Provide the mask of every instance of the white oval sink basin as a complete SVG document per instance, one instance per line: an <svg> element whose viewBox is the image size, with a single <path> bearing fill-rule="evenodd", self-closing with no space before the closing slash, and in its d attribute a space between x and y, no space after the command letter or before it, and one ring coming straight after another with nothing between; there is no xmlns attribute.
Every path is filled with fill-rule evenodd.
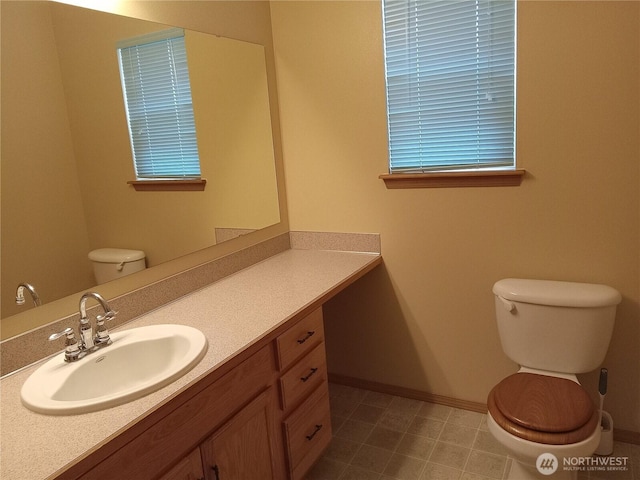
<svg viewBox="0 0 640 480"><path fill-rule="evenodd" d="M203 333L194 328L182 325L163 324L135 328L111 334L112 344L75 362L68 363L64 362L64 353L56 356L42 365L24 383L21 392L22 403L28 408L37 412L54 415L85 413L115 406L139 398L172 382L191 370L206 355L207 341Z"/></svg>

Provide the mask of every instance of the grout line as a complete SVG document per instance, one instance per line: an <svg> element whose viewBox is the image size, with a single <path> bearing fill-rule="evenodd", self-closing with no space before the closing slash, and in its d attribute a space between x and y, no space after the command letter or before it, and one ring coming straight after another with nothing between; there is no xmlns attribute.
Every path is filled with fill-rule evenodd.
<svg viewBox="0 0 640 480"><path fill-rule="evenodd" d="M475 432L473 440L469 449L469 454L468 454L463 466L462 471L465 472L469 463L470 457L471 459L471 454L474 449L473 446L475 445L478 434L480 430L478 426L475 430ZM482 423L481 421L480 424Z"/></svg>

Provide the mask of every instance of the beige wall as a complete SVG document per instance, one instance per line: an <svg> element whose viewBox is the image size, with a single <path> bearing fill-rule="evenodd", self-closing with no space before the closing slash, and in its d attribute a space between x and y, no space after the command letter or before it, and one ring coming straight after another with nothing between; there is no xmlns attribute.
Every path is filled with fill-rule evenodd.
<svg viewBox="0 0 640 480"><path fill-rule="evenodd" d="M387 171L385 96L380 7L377 1L307 2L273 2L271 8L291 230L381 232L384 265L327 305L326 320L330 369L336 373L483 403L491 387L517 367L501 351L495 322L491 285L500 278L515 276L606 283L620 290L623 297L605 366L609 368L609 392L604 403L619 428L640 432L640 197L640 37L640 2L520 2L518 28L518 119L517 162L529 172L521 187L387 190L378 175ZM596 373L580 377L591 392L597 391Z"/></svg>
<svg viewBox="0 0 640 480"><path fill-rule="evenodd" d="M191 88L197 132L208 132L197 137L203 177L208 181L208 198L206 215L213 228L233 228L256 229L279 222L279 214L274 155L264 49L261 45L204 34L190 30L185 33L187 55L191 74Z"/></svg>
<svg viewBox="0 0 640 480"><path fill-rule="evenodd" d="M13 300L18 282L33 282L44 303L94 284L92 270L86 259L89 246L67 112L48 4L41 2L2 2L2 99L2 278L2 318L33 306L30 298L24 307L17 307Z"/></svg>

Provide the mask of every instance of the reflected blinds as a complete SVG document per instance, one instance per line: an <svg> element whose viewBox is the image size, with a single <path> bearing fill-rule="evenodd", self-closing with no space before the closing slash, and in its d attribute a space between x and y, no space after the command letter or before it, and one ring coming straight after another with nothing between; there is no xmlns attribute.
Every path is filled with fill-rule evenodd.
<svg viewBox="0 0 640 480"><path fill-rule="evenodd" d="M171 29L120 42L117 46L124 95L137 179L196 178L200 177L200 169L184 36L183 29Z"/></svg>

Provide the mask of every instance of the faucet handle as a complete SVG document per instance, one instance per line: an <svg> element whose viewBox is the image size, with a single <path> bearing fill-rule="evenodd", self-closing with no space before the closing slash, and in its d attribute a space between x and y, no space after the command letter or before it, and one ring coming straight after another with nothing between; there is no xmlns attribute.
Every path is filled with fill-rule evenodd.
<svg viewBox="0 0 640 480"><path fill-rule="evenodd" d="M117 312L110 310L103 315L98 315L96 318L96 332L94 340L94 345L100 347L112 344L107 327L105 326L105 322L113 320L116 316Z"/></svg>
<svg viewBox="0 0 640 480"><path fill-rule="evenodd" d="M118 312L112 310L108 310L104 315L97 315L96 320L98 321L96 322L110 321L114 319L118 313Z"/></svg>
<svg viewBox="0 0 640 480"><path fill-rule="evenodd" d="M68 362L76 360L82 357L79 355L82 353L77 339L75 338L75 334L74 330L70 326L61 332L55 333L49 336L49 341L53 341L58 339L66 335L65 348L65 361Z"/></svg>
<svg viewBox="0 0 640 480"><path fill-rule="evenodd" d="M75 340L75 336L74 331L71 327L67 328L61 332L50 335L48 339L50 341L56 340L66 335L67 336L67 340Z"/></svg>

